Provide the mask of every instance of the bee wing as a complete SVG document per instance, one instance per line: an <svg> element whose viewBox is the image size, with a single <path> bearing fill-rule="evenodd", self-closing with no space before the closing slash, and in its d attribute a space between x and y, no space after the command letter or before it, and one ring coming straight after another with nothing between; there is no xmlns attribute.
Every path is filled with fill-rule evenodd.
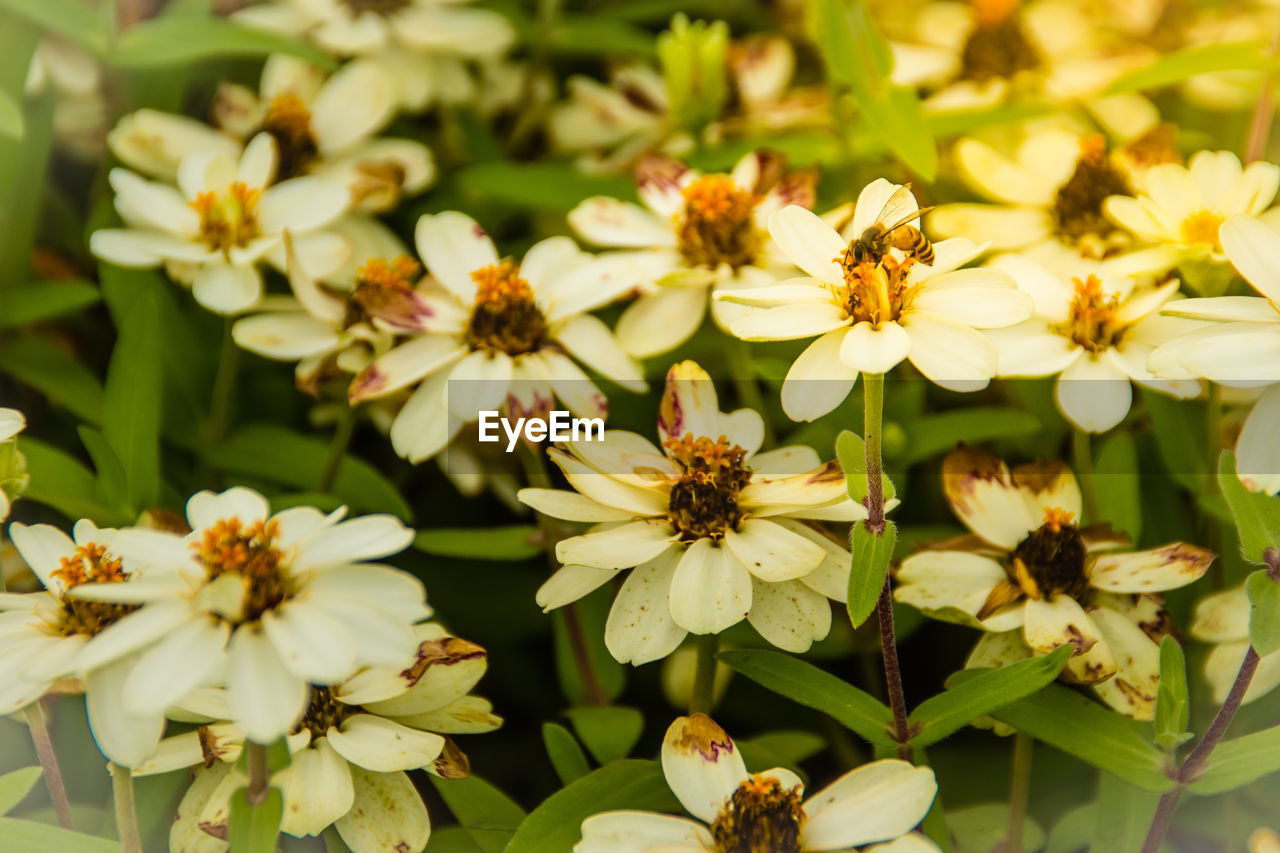
<svg viewBox="0 0 1280 853"><path fill-rule="evenodd" d="M877 222L889 230L909 221L918 216L917 203L909 185L902 185L888 199L877 217Z"/></svg>

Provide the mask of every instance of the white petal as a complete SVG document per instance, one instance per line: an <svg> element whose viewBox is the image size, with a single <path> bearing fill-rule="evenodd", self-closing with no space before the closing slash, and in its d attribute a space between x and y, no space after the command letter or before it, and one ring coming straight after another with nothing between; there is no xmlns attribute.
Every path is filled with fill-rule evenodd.
<svg viewBox="0 0 1280 853"><path fill-rule="evenodd" d="M677 718L667 730L661 750L661 763L668 786L689 813L709 824L716 818L724 804L741 783L749 778L743 759L735 743L719 725L704 715Z"/></svg>
<svg viewBox="0 0 1280 853"><path fill-rule="evenodd" d="M511 357L502 352L477 350L463 357L450 371L446 394L449 410L463 421L470 421L478 418L480 412L495 411L505 402L511 388L514 366Z"/></svg>
<svg viewBox="0 0 1280 853"><path fill-rule="evenodd" d="M624 311L617 324L616 331L618 341L626 352L636 358L645 359L670 351L691 338L702 324L707 309L707 293L701 288L661 287L655 292L641 296Z"/></svg>
<svg viewBox="0 0 1280 853"><path fill-rule="evenodd" d="M743 565L725 548L706 539L699 539L692 543L681 557L672 580L670 595L670 611L677 624L691 633L704 634L718 633L742 620L750 610L752 599L751 576Z"/></svg>
<svg viewBox="0 0 1280 853"><path fill-rule="evenodd" d="M790 205L771 214L769 225L770 234L782 253L807 273L827 283L838 285L844 284L843 269L839 261L847 247L846 241L815 213L798 205Z"/></svg>
<svg viewBox="0 0 1280 853"><path fill-rule="evenodd" d="M281 823L281 831L296 837L320 834L325 828L343 816L353 807L354 794L351 773L346 763L323 737L311 745L293 754L290 765L272 778L272 784L279 786L283 793L284 807Z"/></svg>
<svg viewBox="0 0 1280 853"><path fill-rule="evenodd" d="M1056 400L1064 415L1079 428L1091 432L1104 432L1115 426L1128 414L1132 401L1132 385L1128 377L1119 371L1110 360L1090 355L1078 359L1063 372L1055 387Z"/></svg>
<svg viewBox="0 0 1280 853"><path fill-rule="evenodd" d="M416 225L415 238L418 251L431 274L467 304L474 299L476 286L471 277L472 272L496 264L499 259L493 242L474 220L462 213L445 212L440 214L423 216Z"/></svg>
<svg viewBox="0 0 1280 853"><path fill-rule="evenodd" d="M286 668L297 677L314 684L334 684L350 676L355 671L355 652L345 626L335 618L302 602L290 601L262 615L262 625Z"/></svg>
<svg viewBox="0 0 1280 853"><path fill-rule="evenodd" d="M807 651L813 642L825 638L831 627L831 608L826 597L799 581L768 583L752 577L753 592L752 603L747 620L765 640L786 651L800 653Z"/></svg>
<svg viewBox="0 0 1280 853"><path fill-rule="evenodd" d="M603 196L597 196L584 200L568 214L568 224L580 237L589 243L604 247L642 248L656 246L674 246L676 242L675 234L672 226L638 205Z"/></svg>
<svg viewBox="0 0 1280 853"><path fill-rule="evenodd" d="M640 366L626 354L613 334L603 322L592 315L582 314L571 319L555 333L556 340L567 349L572 356L616 383L630 391L644 391L646 387Z"/></svg>
<svg viewBox="0 0 1280 853"><path fill-rule="evenodd" d="M888 759L867 764L847 773L805 801L806 822L802 829L801 842L806 849L831 850L894 839L908 832L922 820L929 809L937 792L937 786L932 769L925 767L914 767L906 762Z"/></svg>
<svg viewBox="0 0 1280 853"><path fill-rule="evenodd" d="M538 589L535 599L539 606L546 612L576 601L606 583L618 577L618 571L570 564L561 567Z"/></svg>
<svg viewBox="0 0 1280 853"><path fill-rule="evenodd" d="M254 266L237 266L224 263L214 262L200 267L192 283L193 295L200 304L213 312L225 315L236 315L252 308L261 300L263 288L261 277Z"/></svg>
<svg viewBox="0 0 1280 853"><path fill-rule="evenodd" d="M236 630L230 641L226 673L229 705L234 721L251 741L267 745L290 731L306 707L308 691L306 683L290 674L284 667L272 644L260 628L244 625Z"/></svg>
<svg viewBox="0 0 1280 853"><path fill-rule="evenodd" d="M267 519L270 511L269 504L263 496L254 490L242 487L234 487L219 493L201 491L189 498L186 507L188 521L194 530L202 530L224 520L235 519L245 526L250 526Z"/></svg>
<svg viewBox="0 0 1280 853"><path fill-rule="evenodd" d="M834 410L849 395L859 373L846 365L839 356L848 330L841 328L825 334L810 344L791 366L782 386L781 400L784 411L794 421L812 421Z"/></svg>
<svg viewBox="0 0 1280 853"><path fill-rule="evenodd" d="M399 553L412 542L414 533L394 516L382 514L364 516L340 522L333 526L320 529L297 544L298 552L290 566L295 573L313 569L372 559Z"/></svg>
<svg viewBox="0 0 1280 853"><path fill-rule="evenodd" d="M851 370L879 374L886 373L903 360L911 349L911 342L905 330L896 323L887 322L877 328L865 321L857 324L845 334L840 349L840 360Z"/></svg>
<svg viewBox="0 0 1280 853"><path fill-rule="evenodd" d="M125 684L125 705L128 712L136 716L165 711L193 689L203 684L222 664L229 631L227 623L210 617L198 617L171 633L141 656Z"/></svg>
<svg viewBox="0 0 1280 853"><path fill-rule="evenodd" d="M303 232L319 228L337 219L346 209L350 201L350 195L346 187L337 182L317 177L303 177L285 181L270 188L264 192L259 207L259 222L264 231L269 233L287 230L297 232Z"/></svg>
<svg viewBox="0 0 1280 853"><path fill-rule="evenodd" d="M684 639L687 632L677 624L670 614L669 603L671 584L680 552L672 549L656 559L640 565L629 573L610 610L605 627L605 643L611 655L620 662L638 665L662 658L674 651Z"/></svg>
<svg viewBox="0 0 1280 853"><path fill-rule="evenodd" d="M731 323L731 332L736 336L747 340L758 341L788 340L821 335L849 324L849 319L842 308L832 302L805 302L749 312Z"/></svg>
<svg viewBox="0 0 1280 853"><path fill-rule="evenodd" d="M110 760L123 767L136 767L151 756L159 741L164 728L164 709L141 715L130 714L125 710L126 682L135 662L134 658L125 658L89 673L86 678L86 698L89 723L99 748Z"/></svg>
<svg viewBox="0 0 1280 853"><path fill-rule="evenodd" d="M629 568L657 557L673 545L674 537L670 526L663 521L635 521L615 527L561 540L556 546L556 558L563 564L576 564L605 569Z"/></svg>
<svg viewBox="0 0 1280 853"><path fill-rule="evenodd" d="M979 332L969 327L931 315L913 314L903 319L902 324L911 339L910 361L930 380L946 389L960 391L973 391L985 387L996 371L998 355L994 344Z"/></svg>
<svg viewBox="0 0 1280 853"><path fill-rule="evenodd" d="M1280 491L1280 442L1275 441L1275 424L1280 423L1280 383L1267 390L1248 415L1237 442L1236 473L1243 484L1251 490L1273 495Z"/></svg>
<svg viewBox="0 0 1280 853"><path fill-rule="evenodd" d="M351 772L355 793L352 808L334 824L349 848L354 851L371 851L396 850L417 851L425 848L430 832L430 823L426 808L412 781L402 772L384 774L372 773L353 766Z"/></svg>
<svg viewBox="0 0 1280 853"><path fill-rule="evenodd" d="M574 853L642 853L653 848L665 851L711 850L715 848L714 840L705 826L683 817L638 811L610 811L591 816L582 822L581 840L574 848Z"/></svg>
<svg viewBox="0 0 1280 853"><path fill-rule="evenodd" d="M1113 592L1132 593L1144 593L1159 592L1182 587L1200 578L1207 570L1215 555L1207 550L1182 543L1175 543L1151 550L1119 554L1105 554L1096 558L1088 569L1090 583L1097 588Z"/></svg>
<svg viewBox="0 0 1280 853"><path fill-rule="evenodd" d="M353 379L349 391L349 401L355 403L385 395L405 387L461 358L466 352L466 348L456 337L440 334L424 334L413 338L389 351L372 362Z"/></svg>
<svg viewBox="0 0 1280 853"><path fill-rule="evenodd" d="M340 729L330 729L327 738L335 750L349 761L366 769L381 772L415 769L429 765L439 756L446 742L440 735L407 727L391 720L369 714L356 714L343 721Z"/></svg>
<svg viewBox="0 0 1280 853"><path fill-rule="evenodd" d="M736 530L730 529L725 531L724 546L753 575L763 581L785 581L804 576L815 569L826 556L825 550L806 539L767 519L749 518Z"/></svg>

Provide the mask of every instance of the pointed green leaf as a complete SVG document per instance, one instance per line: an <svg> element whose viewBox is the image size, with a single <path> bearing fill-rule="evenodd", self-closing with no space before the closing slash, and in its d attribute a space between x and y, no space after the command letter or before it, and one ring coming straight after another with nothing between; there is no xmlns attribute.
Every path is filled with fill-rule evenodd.
<svg viewBox="0 0 1280 853"><path fill-rule="evenodd" d="M717 654L720 661L768 689L797 703L827 714L877 747L896 750L896 744L888 733L894 721L891 710L872 696L811 664L780 652L753 650L728 650Z"/></svg>
<svg viewBox="0 0 1280 853"><path fill-rule="evenodd" d="M1179 83L1193 76L1211 72L1248 70L1253 71L1275 70L1278 66L1277 60L1265 53L1265 41L1246 41L1199 45L1188 47L1168 53L1146 66L1124 75L1110 84L1105 94L1114 94L1160 88Z"/></svg>
<svg viewBox="0 0 1280 853"><path fill-rule="evenodd" d="M1280 498L1250 491L1240 482L1235 470L1235 455L1230 451L1225 451L1219 456L1218 475L1219 485L1229 507L1239 533L1242 553L1247 560L1255 564L1264 564L1264 551L1269 547L1280 548Z"/></svg>
<svg viewBox="0 0 1280 853"><path fill-rule="evenodd" d="M241 853L274 853L283 811L283 798L280 789L271 787L263 802L255 806L249 802L248 788L239 788L231 795L228 835L229 849Z"/></svg>
<svg viewBox="0 0 1280 853"><path fill-rule="evenodd" d="M913 745L928 746L962 728L978 717L988 714L1034 693L1055 680L1070 657L1071 645L1064 645L1048 655L1034 657L1003 667L989 670L924 701L909 715L909 722L921 728L912 737Z"/></svg>
<svg viewBox="0 0 1280 853"><path fill-rule="evenodd" d="M120 312L115 318L120 331L108 367L103 410L103 435L122 465L126 476L126 494L131 507L140 510L156 505L160 494L160 438L162 377L160 299L168 296L166 283L152 272L113 270L108 274L104 265L104 289L118 293Z"/></svg>
<svg viewBox="0 0 1280 853"><path fill-rule="evenodd" d="M97 473L102 497L110 507L127 509L129 515L137 515L137 508L130 505L127 493L127 478L123 466L114 451L101 433L86 425L81 425L78 430L81 441L93 462Z"/></svg>
<svg viewBox="0 0 1280 853"><path fill-rule="evenodd" d="M618 706L588 707L573 708L565 712L578 736L599 764L605 764L627 756L643 732L644 720L641 712L633 708Z"/></svg>
<svg viewBox="0 0 1280 853"><path fill-rule="evenodd" d="M64 829L55 825L8 817L0 817L0 849L19 851L23 853L99 853L123 853L123 849L118 842Z"/></svg>
<svg viewBox="0 0 1280 853"><path fill-rule="evenodd" d="M1205 795L1220 793L1235 789L1280 770L1280 727L1273 727L1221 743L1214 749L1200 775L1189 787L1192 792Z"/></svg>
<svg viewBox="0 0 1280 853"><path fill-rule="evenodd" d="M129 523L132 519L118 508L105 506L100 497L97 481L92 472L74 458L57 448L24 435L21 440L23 453L31 480L23 494L23 499L38 502L54 508L71 520L89 518L100 526L113 526Z"/></svg>
<svg viewBox="0 0 1280 853"><path fill-rule="evenodd" d="M556 723L548 722L542 726L543 742L553 767L561 781L561 785L568 785L590 772L590 766L580 745L567 728Z"/></svg>
<svg viewBox="0 0 1280 853"><path fill-rule="evenodd" d="M99 423L102 417L104 394L102 385L90 370L44 338L32 337L20 337L0 344L0 371L35 389L48 398L51 403L63 407L84 421Z"/></svg>
<svg viewBox="0 0 1280 853"><path fill-rule="evenodd" d="M1184 654L1181 646L1173 636L1166 635L1160 645L1160 676L1155 714L1155 741L1161 748L1171 751L1191 737L1187 730L1189 719L1189 698Z"/></svg>
<svg viewBox="0 0 1280 853"><path fill-rule="evenodd" d="M99 289L89 282L78 280L49 280L33 282L16 287L3 294L3 308L0 312L0 328L10 328L62 316L79 311L100 301L101 297Z"/></svg>
<svg viewBox="0 0 1280 853"><path fill-rule="evenodd" d="M836 447L837 459L845 475L848 494L855 503L864 503L868 493L868 486L866 476L865 443L861 437L848 430L844 430L837 436ZM884 498L887 502L896 496L895 486L888 476L882 474L882 489Z"/></svg>
<svg viewBox="0 0 1280 853"><path fill-rule="evenodd" d="M0 0L0 13L6 13L60 34L93 52L101 53L107 43L102 27L98 8L81 0Z"/></svg>
<svg viewBox="0 0 1280 853"><path fill-rule="evenodd" d="M524 810L503 792L485 780L473 775L459 779L443 779L433 776L428 777L459 823L466 828L472 839L487 853L499 853L505 849L525 817Z"/></svg>
<svg viewBox="0 0 1280 853"><path fill-rule="evenodd" d="M430 554L480 560L523 561L536 557L543 553L538 527L532 525L512 525L497 527L421 530L415 538L413 547Z"/></svg>
<svg viewBox="0 0 1280 853"><path fill-rule="evenodd" d="M42 768L37 765L12 771L0 776L0 815L6 814L22 801L34 786L42 774Z"/></svg>
<svg viewBox="0 0 1280 853"><path fill-rule="evenodd" d="M1115 431L1103 442L1097 458L1095 477L1099 517L1110 521L1114 529L1127 533L1134 542L1140 541L1142 514L1140 495L1141 487L1136 448L1132 434L1125 431Z"/></svg>
<svg viewBox="0 0 1280 853"><path fill-rule="evenodd" d="M307 43L285 35L247 27L223 18L199 18L183 16L166 16L143 21L132 26L122 33L108 57L108 62L115 67L137 69L172 68L210 60L237 58L257 58L279 53L297 56L327 70L333 69L337 64L323 52Z"/></svg>
<svg viewBox="0 0 1280 853"><path fill-rule="evenodd" d="M864 623L871 615L884 588L889 565L891 561L896 541L896 525L891 521L886 521L884 531L879 535L873 534L867 527L865 522L859 521L852 525L850 534L852 566L848 583L848 611L852 624L856 627Z"/></svg>
<svg viewBox="0 0 1280 853"><path fill-rule="evenodd" d="M1041 428L1040 420L1032 413L1019 409L995 407L972 407L923 416L912 420L905 450L898 459L901 465L911 465L928 458L950 451L959 441L975 444L995 439L1015 437L1034 434Z"/></svg>
<svg viewBox="0 0 1280 853"><path fill-rule="evenodd" d="M1251 606L1249 625L1250 638L1259 655L1265 656L1280 648L1280 584L1271 578L1266 571L1256 571L1247 580L1246 587Z"/></svg>

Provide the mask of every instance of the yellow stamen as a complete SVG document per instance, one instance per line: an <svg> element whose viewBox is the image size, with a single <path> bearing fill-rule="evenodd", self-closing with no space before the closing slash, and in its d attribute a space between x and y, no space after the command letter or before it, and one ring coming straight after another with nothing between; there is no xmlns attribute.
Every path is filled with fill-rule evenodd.
<svg viewBox="0 0 1280 853"><path fill-rule="evenodd" d="M222 192L213 191L199 193L190 206L199 214L201 235L209 249L225 252L237 247L243 247L260 234L256 209L262 192L238 181Z"/></svg>
<svg viewBox="0 0 1280 853"><path fill-rule="evenodd" d="M1225 219L1222 215L1212 210L1201 209L1193 213L1184 220L1181 226L1182 242L1190 244L1206 244L1216 248L1219 244L1219 229Z"/></svg>

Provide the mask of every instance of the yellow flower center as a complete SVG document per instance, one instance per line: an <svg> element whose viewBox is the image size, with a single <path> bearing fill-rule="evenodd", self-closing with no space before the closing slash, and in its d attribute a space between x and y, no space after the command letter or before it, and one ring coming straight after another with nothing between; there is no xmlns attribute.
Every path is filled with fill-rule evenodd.
<svg viewBox="0 0 1280 853"><path fill-rule="evenodd" d="M1182 242L1189 244L1206 244L1216 249L1219 245L1219 229L1224 220L1223 216L1215 211L1203 209L1194 212L1184 220L1181 226Z"/></svg>
<svg viewBox="0 0 1280 853"><path fill-rule="evenodd" d="M1101 281L1093 274L1083 281L1078 278L1073 279L1075 292L1069 308L1068 320L1060 331L1089 352L1099 352L1115 346L1120 342L1127 328L1116 319L1122 303L1119 294L1104 292Z"/></svg>
<svg viewBox="0 0 1280 853"><path fill-rule="evenodd" d="M1032 599L1051 598L1058 594L1066 594L1078 600L1084 597L1089 587L1084 570L1086 550L1078 528L1073 522L1074 514L1057 507L1045 507L1043 524L1020 542L1011 555L1014 579L1023 592Z"/></svg>
<svg viewBox="0 0 1280 853"><path fill-rule="evenodd" d="M130 574L123 570L121 561L109 553L103 544L91 543L77 547L71 556L61 558L59 568L52 573L68 589L85 584L116 583L129 580ZM82 600L64 596L61 600L61 621L52 628L63 636L82 635L94 636L126 615L138 609L138 606Z"/></svg>
<svg viewBox="0 0 1280 853"><path fill-rule="evenodd" d="M537 304L531 287L519 274L519 266L510 262L502 262L472 272L471 277L477 285L477 292L467 332L468 341L472 348L501 351L513 356L535 351L541 347L547 335L546 319Z"/></svg>
<svg viewBox="0 0 1280 853"><path fill-rule="evenodd" d="M238 576L245 592L240 621L252 622L284 601L291 592L286 576L280 565L283 555L277 547L278 525L274 520L261 521L245 526L235 517L216 521L203 531L201 541L192 544L210 582L227 575Z"/></svg>
<svg viewBox="0 0 1280 853"><path fill-rule="evenodd" d="M1081 152L1071 177L1058 189L1050 211L1057 232L1063 239L1076 242L1087 256L1099 258L1123 248L1127 240L1123 238L1124 232L1108 219L1103 211L1103 204L1110 195L1131 195L1131 189L1126 177L1112 165L1103 136L1097 135L1081 140Z"/></svg>
<svg viewBox="0 0 1280 853"><path fill-rule="evenodd" d="M741 188L727 175L708 175L692 182L683 190L684 206L677 218L679 248L688 266L714 269L723 264L736 268L753 264L761 247L762 236L754 221L754 210L758 199L751 193Z"/></svg>
<svg viewBox="0 0 1280 853"><path fill-rule="evenodd" d="M221 192L214 191L201 193L189 204L199 214L201 237L211 250L226 252L233 248L243 247L260 234L256 212L261 193L243 183L237 182Z"/></svg>
<svg viewBox="0 0 1280 853"><path fill-rule="evenodd" d="M744 514L738 504L739 494L751 479L751 470L745 466L746 451L723 435L714 440L689 433L680 439L668 438L664 443L667 453L681 472L681 477L672 487L669 499L668 520L684 542L689 542L704 538L721 539L728 529L736 529Z"/></svg>
<svg viewBox="0 0 1280 853"><path fill-rule="evenodd" d="M755 775L740 784L712 823L711 829L717 853L797 853L801 850L800 835L805 816L801 803L801 791L799 787L785 788L777 778Z"/></svg>
<svg viewBox="0 0 1280 853"><path fill-rule="evenodd" d="M355 287L347 302L347 312L344 322L346 328L376 317L397 325L420 319L429 312L417 297L414 286L422 269L417 261L404 254L393 259L371 258L357 270Z"/></svg>
<svg viewBox="0 0 1280 853"><path fill-rule="evenodd" d="M855 260L853 247L835 260L842 265L845 284L841 287L833 288L833 294L847 315L855 323L866 321L877 327L880 323L898 321L906 311L921 286L908 284L909 273L916 259L909 257L899 261L887 254L877 259L868 257L860 261Z"/></svg>
<svg viewBox="0 0 1280 853"><path fill-rule="evenodd" d="M274 98L269 106L261 130L270 134L276 140L279 158L277 179L282 180L305 174L318 157L318 147L311 123L311 114L303 98L291 93L285 93Z"/></svg>
<svg viewBox="0 0 1280 853"><path fill-rule="evenodd" d="M972 0L976 13L976 23L962 50L960 78L980 82L996 78L1011 78L1019 72L1034 69L1040 66L1041 58L1020 24L1017 13L1019 3L1015 0Z"/></svg>

